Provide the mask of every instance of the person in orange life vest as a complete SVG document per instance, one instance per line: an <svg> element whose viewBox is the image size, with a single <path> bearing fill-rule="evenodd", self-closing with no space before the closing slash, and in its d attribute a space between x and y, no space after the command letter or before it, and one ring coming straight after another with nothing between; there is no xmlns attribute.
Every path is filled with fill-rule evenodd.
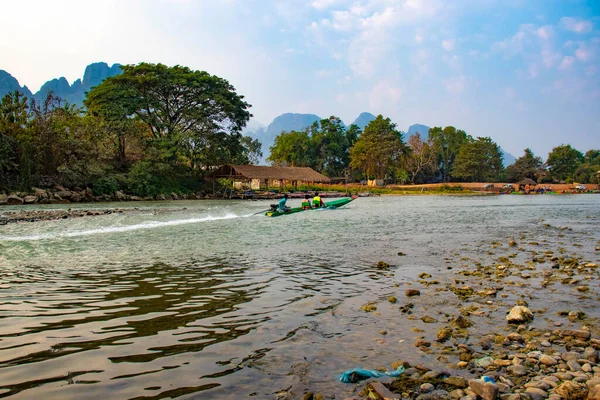
<svg viewBox="0 0 600 400"><path fill-rule="evenodd" d="M308 195L305 195L301 205L304 210L312 208L311 207L309 197Z"/></svg>

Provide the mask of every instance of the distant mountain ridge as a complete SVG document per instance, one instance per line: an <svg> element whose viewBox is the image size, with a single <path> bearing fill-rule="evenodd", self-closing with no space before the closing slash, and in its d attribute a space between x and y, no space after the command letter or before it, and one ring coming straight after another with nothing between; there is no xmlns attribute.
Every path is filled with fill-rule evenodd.
<svg viewBox="0 0 600 400"><path fill-rule="evenodd" d="M0 99L8 93L18 90L30 99L34 99L38 102L43 102L50 91L60 98L78 106L82 106L87 92L93 87L98 85L106 78L120 74L121 72L120 64L114 64L109 67L107 63L101 62L97 62L87 66L82 79L77 79L71 86L64 77L57 78L46 82L34 95L27 86L21 87L17 79L6 71L0 69Z"/></svg>

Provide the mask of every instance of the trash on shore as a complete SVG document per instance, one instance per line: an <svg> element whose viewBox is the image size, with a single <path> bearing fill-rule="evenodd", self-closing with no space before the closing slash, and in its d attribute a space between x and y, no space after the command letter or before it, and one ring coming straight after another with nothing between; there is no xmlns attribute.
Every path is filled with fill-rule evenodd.
<svg viewBox="0 0 600 400"><path fill-rule="evenodd" d="M342 373L339 380L344 383L355 383L366 379L373 378L379 378L385 376L387 376L395 378L400 376L404 371L404 366L400 365L395 371L381 372L382 371L363 369L358 367L353 369L348 370Z"/></svg>

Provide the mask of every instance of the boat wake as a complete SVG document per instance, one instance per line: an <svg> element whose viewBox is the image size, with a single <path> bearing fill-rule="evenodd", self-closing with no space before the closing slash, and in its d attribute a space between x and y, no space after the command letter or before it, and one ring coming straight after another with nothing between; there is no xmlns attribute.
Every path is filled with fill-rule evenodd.
<svg viewBox="0 0 600 400"><path fill-rule="evenodd" d="M49 240L61 238L66 238L104 234L128 232L132 231L152 229L207 222L240 218L247 218L254 214L243 215L227 214L222 216L208 216L196 218L181 219L166 221L149 221L132 225L120 226L110 226L92 229L46 233L22 236L0 236L0 241L14 242L21 241L28 241Z"/></svg>

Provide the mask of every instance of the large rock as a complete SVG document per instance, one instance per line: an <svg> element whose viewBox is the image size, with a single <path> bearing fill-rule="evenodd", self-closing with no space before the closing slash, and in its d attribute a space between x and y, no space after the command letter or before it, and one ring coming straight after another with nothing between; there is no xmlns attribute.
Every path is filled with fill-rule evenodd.
<svg viewBox="0 0 600 400"><path fill-rule="evenodd" d="M599 359L599 354L597 350L592 347L587 347L584 352L583 357L584 358L595 363L597 363Z"/></svg>
<svg viewBox="0 0 600 400"><path fill-rule="evenodd" d="M24 203L24 200L20 197L16 195L9 195L7 198L7 204L10 205L19 205Z"/></svg>
<svg viewBox="0 0 600 400"><path fill-rule="evenodd" d="M55 195L57 195L63 199L68 199L72 197L72 192L67 190L60 190L55 193Z"/></svg>
<svg viewBox="0 0 600 400"><path fill-rule="evenodd" d="M510 313L506 317L508 323L518 323L529 322L533 320L534 318L533 314L527 307L523 306L516 306L511 309Z"/></svg>
<svg viewBox="0 0 600 400"><path fill-rule="evenodd" d="M25 204L32 204L38 201L38 197L37 196L29 195L24 197L23 200Z"/></svg>
<svg viewBox="0 0 600 400"><path fill-rule="evenodd" d="M116 201L122 201L126 199L126 198L125 194L121 191L116 191L114 195Z"/></svg>
<svg viewBox="0 0 600 400"><path fill-rule="evenodd" d="M0 205L6 205L7 203L7 195L3 194L0 194Z"/></svg>
<svg viewBox="0 0 600 400"><path fill-rule="evenodd" d="M600 386L595 386L589 391L587 400L600 400Z"/></svg>
<svg viewBox="0 0 600 400"><path fill-rule="evenodd" d="M560 334L561 337L570 336L587 340L590 339L591 335L592 334L588 331L584 330L562 330L561 329Z"/></svg>
<svg viewBox="0 0 600 400"><path fill-rule="evenodd" d="M33 188L34 194L39 199L44 199L48 198L48 194L46 191L46 190L38 188Z"/></svg>
<svg viewBox="0 0 600 400"><path fill-rule="evenodd" d="M511 375L516 376L523 376L527 375L527 369L522 365L519 364L508 367L507 370Z"/></svg>
<svg viewBox="0 0 600 400"><path fill-rule="evenodd" d="M82 200L82 196L79 193L75 192L73 192L71 197L70 200L72 202L80 202Z"/></svg>
<svg viewBox="0 0 600 400"><path fill-rule="evenodd" d="M469 381L469 388L484 400L496 400L499 392L499 389L497 385L492 383L486 382L479 380L473 379Z"/></svg>
<svg viewBox="0 0 600 400"><path fill-rule="evenodd" d="M566 399L573 400L585 400L588 395L588 387L584 384L571 381L567 381L562 384L556 388L555 392L561 396Z"/></svg>

